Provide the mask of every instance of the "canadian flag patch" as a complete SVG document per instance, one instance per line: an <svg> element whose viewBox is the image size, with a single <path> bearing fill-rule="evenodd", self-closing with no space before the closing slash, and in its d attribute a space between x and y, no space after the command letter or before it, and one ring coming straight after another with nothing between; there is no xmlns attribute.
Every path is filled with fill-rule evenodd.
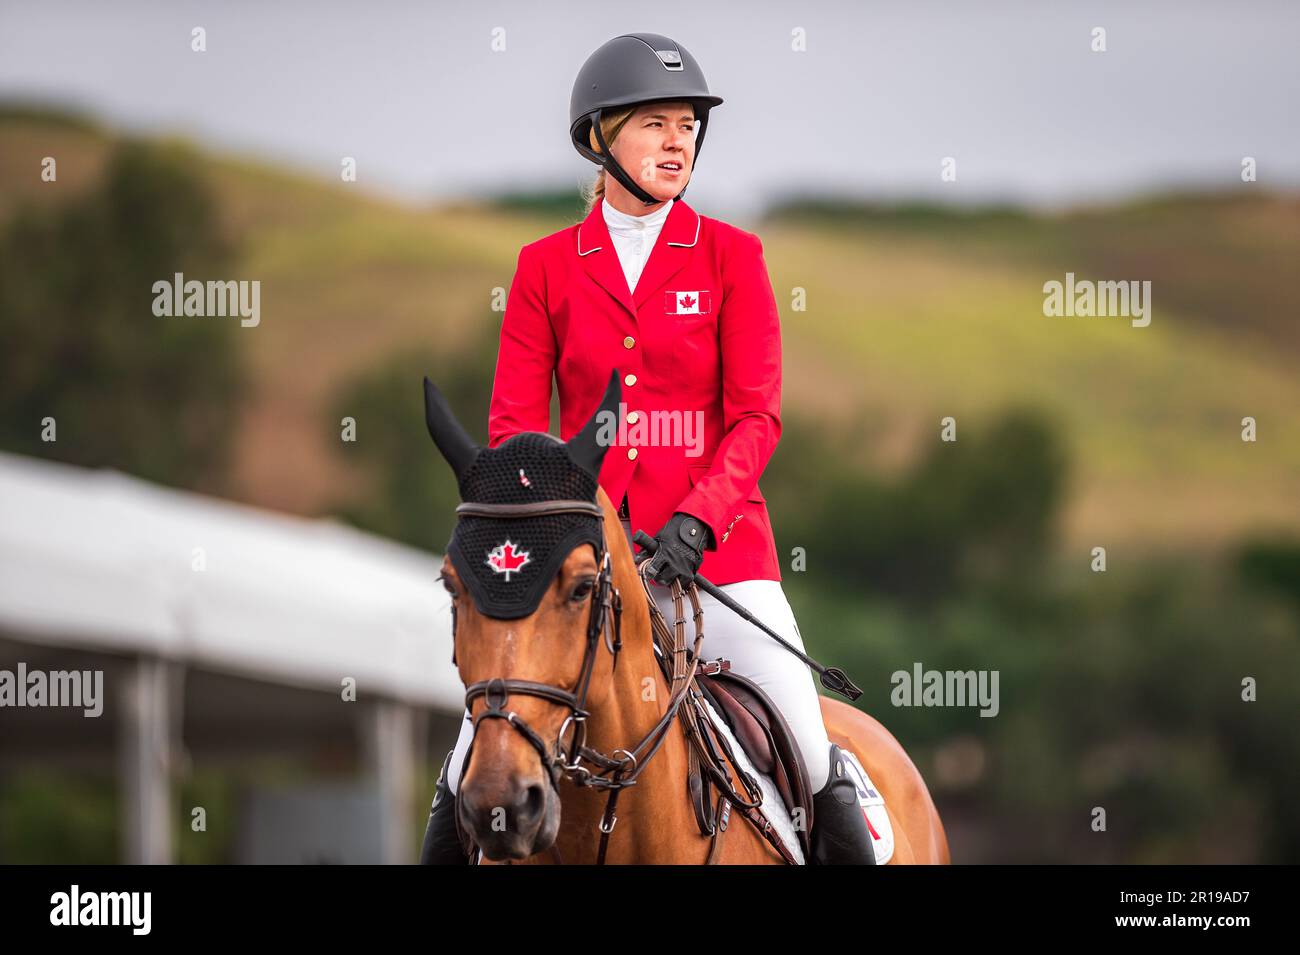
<svg viewBox="0 0 1300 955"><path fill-rule="evenodd" d="M518 574L524 565L530 563L529 552L521 550L511 540L507 540L503 543L498 545L488 554L486 562L494 571L505 575L505 580L509 581L512 573Z"/></svg>
<svg viewBox="0 0 1300 955"><path fill-rule="evenodd" d="M666 314L686 315L691 314L708 314L710 309L710 293L707 289L700 291L667 291L666 296Z"/></svg>

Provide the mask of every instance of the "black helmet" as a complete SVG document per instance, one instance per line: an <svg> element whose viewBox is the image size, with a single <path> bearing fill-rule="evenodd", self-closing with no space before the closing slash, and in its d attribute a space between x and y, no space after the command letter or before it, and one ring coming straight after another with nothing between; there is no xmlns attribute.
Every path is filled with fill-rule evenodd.
<svg viewBox="0 0 1300 955"><path fill-rule="evenodd" d="M571 139L580 154L609 171L627 190L648 205L659 202L634 181L612 156L599 125L603 111L657 101L685 101L693 103L700 125L695 141L695 160L705 139L709 110L724 100L710 93L701 69L689 52L673 40L658 34L636 33L617 37L604 44L591 55L580 69L573 88L570 107ZM589 133L593 130L602 152L597 153L588 146Z"/></svg>

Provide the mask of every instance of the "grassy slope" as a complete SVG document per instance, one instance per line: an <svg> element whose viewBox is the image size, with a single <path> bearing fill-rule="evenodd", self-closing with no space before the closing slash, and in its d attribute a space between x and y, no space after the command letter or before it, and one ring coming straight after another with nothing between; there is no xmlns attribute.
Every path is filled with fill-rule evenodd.
<svg viewBox="0 0 1300 955"><path fill-rule="evenodd" d="M240 434L237 470L241 497L250 503L313 514L337 498L353 479L327 444L338 430L322 417L329 398L347 377L404 346L453 349L466 340L475 323L500 321L490 308L493 287L509 287L519 246L554 226L516 215L409 209L370 199L340 184L304 179L249 161L195 155L195 161L217 196L226 228L240 240L241 257L231 278L261 280L261 323L255 328L230 327L245 342L255 384ZM38 122L0 119L0 217L20 198L57 202L86 189L100 173L111 148L111 138L93 131L68 130ZM31 172L47 154L59 160L59 183L43 184ZM418 382L412 384L412 409L419 411Z"/></svg>
<svg viewBox="0 0 1300 955"><path fill-rule="evenodd" d="M870 446L845 450L873 466L895 467L936 435L939 417L951 414L965 427L1012 400L1041 404L1062 420L1078 465L1068 528L1075 543L1218 542L1248 526L1300 525L1293 499L1300 482L1300 384L1292 371L1300 339L1289 324L1295 291L1269 277L1278 257L1296 258L1295 204L1216 200L1155 203L1086 213L1063 220L881 221L864 228L784 215L760 229L783 317L786 366L784 409L827 414L864 413L874 428ZM218 196L229 230L244 241L236 277L262 280L262 325L233 332L245 340L257 383L240 433L238 475L244 500L314 514L353 480L329 449L331 426L322 416L330 395L351 374L401 347L455 348L477 324L500 321L489 305L493 287L509 287L519 246L566 223L541 214L497 209L411 209L361 196L341 184L288 175L252 162L194 156ZM55 201L89 185L102 167L112 139L99 131L0 115L0 217L21 197ZM1092 278L1153 278L1155 319L1145 330L1114 319L1048 319L1041 314L1042 284L1068 269ZM60 183L42 185L31 171L45 154L59 157ZM1262 440L1247 446L1238 439L1240 417L1257 416ZM1240 327L1218 319L1236 308L1249 309L1253 319ZM807 289L808 311L790 311L791 288ZM1258 294L1242 304L1242 285Z"/></svg>
<svg viewBox="0 0 1300 955"><path fill-rule="evenodd" d="M1068 526L1074 539L1086 543L1157 534L1179 540L1215 540L1248 524L1298 523L1294 502L1300 481L1300 390L1291 343L1266 346L1262 332L1247 334L1191 319L1164 303L1159 282L1153 287L1154 317L1149 328L1135 329L1124 319L1043 317L1042 282L1064 276L1031 256L1002 255L997 265L985 254L972 255L955 239L927 235L848 232L835 235L807 225L781 224L763 230L774 284L787 303L792 286L807 288L808 311L785 314L786 346L792 368L815 363L817 375L791 374L786 393L791 405L836 408L846 392L878 409L876 444L893 462L910 456L918 442L935 440L940 416L954 415L960 424L1006 403L1029 400L1061 419L1078 467ZM1259 419L1261 440L1253 445L1239 441L1240 419L1247 414ZM1145 273L1120 266L1109 272L1076 268L1077 276L1140 277Z"/></svg>

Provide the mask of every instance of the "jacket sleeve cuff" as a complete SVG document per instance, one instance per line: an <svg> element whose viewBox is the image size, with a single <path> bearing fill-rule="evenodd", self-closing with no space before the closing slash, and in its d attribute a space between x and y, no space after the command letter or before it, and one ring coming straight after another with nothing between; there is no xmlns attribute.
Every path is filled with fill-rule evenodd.
<svg viewBox="0 0 1300 955"><path fill-rule="evenodd" d="M716 527L704 514L702 508L691 508L684 505L676 509L678 513L688 514L701 522L707 530L705 551L717 551L718 536Z"/></svg>

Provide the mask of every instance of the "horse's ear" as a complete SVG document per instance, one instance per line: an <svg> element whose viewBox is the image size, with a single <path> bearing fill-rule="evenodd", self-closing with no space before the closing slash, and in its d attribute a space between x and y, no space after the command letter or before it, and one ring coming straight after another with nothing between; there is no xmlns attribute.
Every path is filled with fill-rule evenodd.
<svg viewBox="0 0 1300 955"><path fill-rule="evenodd" d="M603 422L612 420L616 428L618 419L618 408L621 398L621 384L617 367L611 371L611 377L604 396L596 411L580 431L573 436L567 444L570 456L574 463L584 468L594 478L598 478L603 458L608 448L608 444L602 444L597 440L599 431Z"/></svg>
<svg viewBox="0 0 1300 955"><path fill-rule="evenodd" d="M451 467L458 481L478 455L480 449L464 429L455 416L442 393L427 377L423 378L426 425L431 437Z"/></svg>

